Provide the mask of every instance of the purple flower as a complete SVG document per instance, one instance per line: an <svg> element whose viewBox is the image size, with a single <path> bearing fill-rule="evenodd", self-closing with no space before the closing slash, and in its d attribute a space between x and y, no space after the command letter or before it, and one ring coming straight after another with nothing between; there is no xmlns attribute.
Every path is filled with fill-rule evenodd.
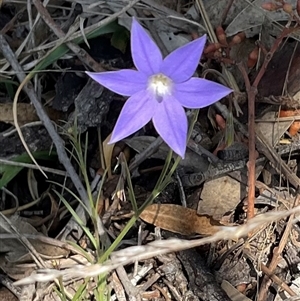
<svg viewBox="0 0 300 301"><path fill-rule="evenodd" d="M188 125L187 118L183 107L193 109L205 107L210 105L231 93L232 90L224 86L208 80L192 77L200 60L206 40L206 36L197 39L177 49L164 58L158 47L141 25L133 17L131 33L131 45L132 57L137 70L124 70L108 72L94 73L86 72L89 76L102 85L116 93L126 96L130 96L123 107L112 134L110 143L114 143L134 133L152 120L155 128L158 133L171 149L183 158L185 153Z"/></svg>

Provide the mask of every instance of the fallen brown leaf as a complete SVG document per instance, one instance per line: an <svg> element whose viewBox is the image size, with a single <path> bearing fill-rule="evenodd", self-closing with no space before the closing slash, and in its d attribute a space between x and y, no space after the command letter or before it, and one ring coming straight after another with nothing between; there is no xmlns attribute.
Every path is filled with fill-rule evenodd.
<svg viewBox="0 0 300 301"><path fill-rule="evenodd" d="M214 234L219 230L222 225L220 223L209 216L205 215L198 215L196 210L172 204L152 204L145 209L140 216L145 222L149 223L166 230L184 235L200 234L205 236Z"/></svg>

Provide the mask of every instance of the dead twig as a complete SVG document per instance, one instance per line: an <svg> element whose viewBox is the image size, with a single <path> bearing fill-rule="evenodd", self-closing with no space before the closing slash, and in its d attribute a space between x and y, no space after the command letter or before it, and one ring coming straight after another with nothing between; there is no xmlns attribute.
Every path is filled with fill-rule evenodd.
<svg viewBox="0 0 300 301"><path fill-rule="evenodd" d="M255 96L257 93L257 89L255 86L251 85L245 68L241 62L238 66L244 78L245 83L248 97L248 136L249 156L249 160L247 165L248 169L248 199L247 218L249 219L254 217L254 212L255 190L255 180L256 182L255 173L256 152L255 149Z"/></svg>
<svg viewBox="0 0 300 301"><path fill-rule="evenodd" d="M222 25L226 20L228 14L233 4L234 0L230 0L230 2L229 0L225 8L223 13L222 14L220 25L222 26Z"/></svg>
<svg viewBox="0 0 300 301"><path fill-rule="evenodd" d="M256 158L255 143L256 139L255 126L255 97L257 94L257 88L260 81L265 73L266 69L274 54L285 37L286 37L296 29L284 28L281 34L275 41L271 49L267 54L261 67L253 83L251 84L246 70L244 65L240 63L238 66L243 76L245 83L247 92L248 100L248 127L249 151L248 174L248 202L247 217L248 219L253 218L254 214L255 185L255 164Z"/></svg>

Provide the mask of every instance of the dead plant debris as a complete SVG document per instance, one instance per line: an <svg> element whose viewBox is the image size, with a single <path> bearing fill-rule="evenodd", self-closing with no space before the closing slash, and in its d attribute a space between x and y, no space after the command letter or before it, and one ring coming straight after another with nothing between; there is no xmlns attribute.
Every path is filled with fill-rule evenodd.
<svg viewBox="0 0 300 301"><path fill-rule="evenodd" d="M299 179L300 153L300 0L207 1L165 0L55 1L15 1L1 0L0 5L0 209L0 300L140 300L265 301L298 300L300 275ZM197 113L187 110L189 122L192 126L184 160L179 160L157 134L151 122L128 138L113 145L108 142L126 98L115 94L88 78L84 71L102 72L133 68L130 45L130 33L132 16L147 29L164 55L206 33L208 38L196 75L226 85L235 91L229 96Z"/></svg>

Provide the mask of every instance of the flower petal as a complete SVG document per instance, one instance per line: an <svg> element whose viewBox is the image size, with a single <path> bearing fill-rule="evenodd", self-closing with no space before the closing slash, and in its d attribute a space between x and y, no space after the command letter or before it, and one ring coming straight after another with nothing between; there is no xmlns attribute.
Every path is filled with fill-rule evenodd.
<svg viewBox="0 0 300 301"><path fill-rule="evenodd" d="M131 47L132 57L135 65L138 70L144 73L148 76L159 72L163 59L159 48L141 25L137 22L135 18L133 18L131 32Z"/></svg>
<svg viewBox="0 0 300 301"><path fill-rule="evenodd" d="M227 87L209 80L198 78L192 78L184 83L176 84L174 85L173 96L180 102L182 106L193 109L198 108L202 108L210 105L216 102L229 94L233 91Z"/></svg>
<svg viewBox="0 0 300 301"><path fill-rule="evenodd" d="M123 107L114 129L112 135L111 139L109 143L114 143L121 140L126 137L134 133L148 123L152 118L156 103L146 91L140 91L135 94L128 99Z"/></svg>
<svg viewBox="0 0 300 301"><path fill-rule="evenodd" d="M196 69L203 51L206 41L206 34L204 36L193 41L188 43L185 45L175 50L167 56L164 60L160 71L164 74L172 79L176 83L182 82L187 80L192 77Z"/></svg>
<svg viewBox="0 0 300 301"><path fill-rule="evenodd" d="M146 89L147 84L147 80L148 80L146 75L138 71L132 70L119 70L121 71L102 72L100 73L86 72L90 77L105 87L118 94L126 96L130 96L142 90Z"/></svg>
<svg viewBox="0 0 300 301"><path fill-rule="evenodd" d="M187 134L187 130L188 126L187 119L185 112L183 108L178 101L171 96L169 96L164 98L162 102L157 106L155 113L153 117L153 123L155 128L158 133L162 138L168 145L172 150L183 158L185 154Z"/></svg>

